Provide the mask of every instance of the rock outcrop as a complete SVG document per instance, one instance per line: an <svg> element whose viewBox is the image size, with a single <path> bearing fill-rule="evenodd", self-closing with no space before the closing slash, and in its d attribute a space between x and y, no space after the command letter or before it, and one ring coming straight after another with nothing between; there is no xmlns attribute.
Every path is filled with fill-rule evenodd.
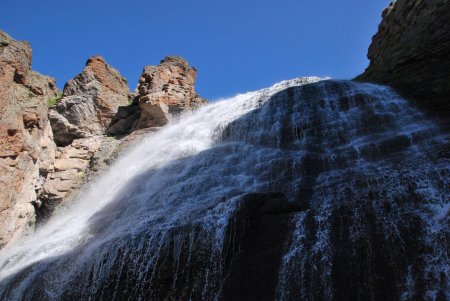
<svg viewBox="0 0 450 301"><path fill-rule="evenodd" d="M357 77L357 80L385 84L391 86L408 99L413 100L421 108L429 112L449 119L450 113L450 2L446 0L397 0L382 12L383 18L377 34L373 38L368 54L370 64L363 74Z"/></svg>
<svg viewBox="0 0 450 301"><path fill-rule="evenodd" d="M38 204L42 210L38 210L38 217L41 221L48 217L59 204L71 198L72 193L88 178L92 178L99 170L103 170L119 152L131 144L145 131L136 131L140 129L155 128L166 123L171 117L173 113L191 109L205 102L195 93L194 86L196 70L190 67L186 61L178 57L167 57L158 67L146 66L138 86L139 93L130 93L125 79L101 57L96 56L89 59L83 72L68 82L65 86L62 100L51 108L49 114L56 143L59 145L54 162L54 168L47 177ZM133 133L137 133L128 139L106 139L105 133L113 136Z"/></svg>
<svg viewBox="0 0 450 301"><path fill-rule="evenodd" d="M130 95L127 82L116 69L107 64L103 58L99 56L89 58L83 71L71 80L68 81L64 87L63 98L55 107L51 108L49 116L54 133L55 142L59 145L64 146L70 144L74 139L81 138L85 138L97 135L103 135L116 114L119 107L128 104Z"/></svg>
<svg viewBox="0 0 450 301"><path fill-rule="evenodd" d="M119 109L119 112L108 131L111 134L121 134L126 131L152 127L165 125L173 116L188 110L194 109L208 102L199 96L195 91L195 85L197 70L189 65L187 61L180 57L174 56L168 56L157 66L146 66L138 82L137 93L131 106Z"/></svg>
<svg viewBox="0 0 450 301"><path fill-rule="evenodd" d="M70 145L63 147L58 147L55 156L54 167L48 175L43 186L43 189L38 201L39 210L37 212L38 221L42 221L49 217L55 208L60 204L76 189L84 182L85 175L87 170L90 166L91 159L99 149L103 138L97 136L92 137L76 139Z"/></svg>
<svg viewBox="0 0 450 301"><path fill-rule="evenodd" d="M166 57L159 66L146 66L135 93L130 93L126 80L99 55L89 58L82 72L66 83L63 93L56 88L55 80L30 70L32 51L29 43L16 41L0 30L0 142L2 146L0 150L0 248L33 230L36 223L45 220L58 205L72 199L77 188L107 167L118 154L136 142L143 134L157 130L162 125L166 124L173 114L193 109L207 102L195 93L196 70L180 57ZM121 137L106 137L107 134Z"/></svg>
<svg viewBox="0 0 450 301"><path fill-rule="evenodd" d="M53 167L56 147L53 141L53 136L48 117L47 101L58 94L54 79L40 74L31 70L32 51L28 43L16 41L5 33L0 31L0 174L0 247L17 239L33 229L35 221L35 204L41 191L45 177Z"/></svg>

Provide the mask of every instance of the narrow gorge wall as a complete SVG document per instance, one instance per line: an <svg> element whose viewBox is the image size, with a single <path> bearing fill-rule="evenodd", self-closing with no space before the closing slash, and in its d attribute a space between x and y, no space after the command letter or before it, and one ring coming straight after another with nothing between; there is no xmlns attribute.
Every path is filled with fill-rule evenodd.
<svg viewBox="0 0 450 301"><path fill-rule="evenodd" d="M357 80L383 84L391 86L405 97L415 102L420 108L445 119L449 122L450 109L450 0L397 0L382 12L382 20L377 33L373 38L368 53L370 64L363 74L357 77Z"/></svg>

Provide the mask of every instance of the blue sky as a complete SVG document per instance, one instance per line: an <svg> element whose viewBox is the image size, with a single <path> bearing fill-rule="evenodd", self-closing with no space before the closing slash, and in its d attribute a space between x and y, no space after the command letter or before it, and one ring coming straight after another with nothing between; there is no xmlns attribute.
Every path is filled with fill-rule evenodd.
<svg viewBox="0 0 450 301"><path fill-rule="evenodd" d="M327 76L340 79L349 79L362 72L369 62L366 57L367 49L381 19L381 13L390 0L363 1L359 0L258 0L190 0L125 0L80 0L74 1L52 0L3 0L0 27L16 39L30 41L33 49L33 69L56 78L59 87L81 71L88 56L102 54L107 62L119 70L128 80L130 87L134 89L144 65L156 65L165 55L174 54L182 56L198 69L197 92L208 99L231 96L237 93L263 88L281 80L310 75Z"/></svg>

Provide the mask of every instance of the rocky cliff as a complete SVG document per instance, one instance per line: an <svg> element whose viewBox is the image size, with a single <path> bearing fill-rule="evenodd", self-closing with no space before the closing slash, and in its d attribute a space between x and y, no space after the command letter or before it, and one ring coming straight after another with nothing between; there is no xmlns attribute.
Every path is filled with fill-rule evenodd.
<svg viewBox="0 0 450 301"><path fill-rule="evenodd" d="M368 53L370 64L363 74L356 78L359 80L385 84L393 87L404 96L413 101L421 108L448 120L450 115L450 2L446 0L397 0L382 12L382 20L377 33L373 38Z"/></svg>
<svg viewBox="0 0 450 301"><path fill-rule="evenodd" d="M168 57L157 67L146 66L138 86L139 93L130 93L126 79L99 55L89 58L82 72L66 83L62 94L56 87L55 80L31 71L31 46L26 42L16 41L0 30L0 142L2 146L0 153L0 248L34 229L36 220L45 220L58 205L71 197L74 191L95 174L106 167L118 153L136 142L151 128L163 126L176 113L194 108L206 102L195 93L194 86L197 71L180 57ZM121 135L114 138L106 135ZM134 132L127 137L123 136Z"/></svg>
<svg viewBox="0 0 450 301"><path fill-rule="evenodd" d="M108 133L115 134L121 134L127 131L145 128L165 125L174 116L182 112L194 109L208 102L199 96L195 91L195 85L197 70L189 65L187 61L180 57L174 56L168 56L157 66L146 66L139 80L134 105L120 108L118 113L110 128L108 129Z"/></svg>
<svg viewBox="0 0 450 301"><path fill-rule="evenodd" d="M77 138L84 138L104 134L114 116L117 112L119 106L128 104L130 96L130 94L127 82L116 69L106 63L104 59L99 56L95 56L88 59L85 67L82 72L66 83L61 101L51 108L49 116L55 136L55 140L58 145L67 145Z"/></svg>
<svg viewBox="0 0 450 301"><path fill-rule="evenodd" d="M29 43L16 41L5 33L0 31L0 174L0 247L17 239L24 234L32 230L35 222L35 209L33 205L37 202L38 195L42 190L44 180L46 176L53 167L56 147L48 118L47 100L56 96L58 92L53 78L47 77L31 70L32 52Z"/></svg>
<svg viewBox="0 0 450 301"><path fill-rule="evenodd" d="M77 188L84 182L86 174L91 167L91 160L97 152L101 150L106 130L117 113L119 106L126 105L131 97L127 83L117 70L110 65L100 56L93 56L87 60L83 71L65 84L62 99L49 109L49 117L54 135L54 139L58 147L56 151L54 168L47 176L40 199L39 218L44 219Z"/></svg>
<svg viewBox="0 0 450 301"><path fill-rule="evenodd" d="M156 133L131 152L127 153L58 219L53 219L32 237L0 253L0 299L11 300L127 300L450 300L449 262L450 186L449 133L389 87L363 83L302 78L277 84L270 88L241 95L205 108ZM400 21L414 19L402 32L421 26L421 14L428 11L430 20L423 21L424 25L438 23L447 6L439 1L399 1L384 13L385 19L397 16L387 28L379 27L385 38L374 38L385 46L372 46L369 53L380 53L360 80L388 82L403 93L410 93L419 106L445 106L445 85L439 90L444 71L431 72L409 49L399 49L389 54L381 54L396 47L389 37L392 33L401 45L414 47L423 34L413 34L405 41L399 33ZM118 107L107 132L123 134L138 128L159 126L168 122L172 116L203 102L194 92L195 70L178 58L167 58L158 66L145 68L131 105ZM74 189L69 182L95 161L102 160L101 150L108 144L103 132L85 128L82 135L72 137L70 143L57 149L52 169L46 169L47 177L43 190L51 191L46 185L53 181L59 187L53 196ZM13 143L16 131L8 131L6 158L13 160L29 153ZM25 85L26 73L17 61L5 67L19 85ZM414 83L414 76L404 70L413 70L422 77L424 85L408 92L396 83ZM425 89L436 90L428 102L422 98ZM431 50L437 47L433 40L425 40ZM76 96L89 90L83 87ZM88 102L96 99L83 96Z"/></svg>

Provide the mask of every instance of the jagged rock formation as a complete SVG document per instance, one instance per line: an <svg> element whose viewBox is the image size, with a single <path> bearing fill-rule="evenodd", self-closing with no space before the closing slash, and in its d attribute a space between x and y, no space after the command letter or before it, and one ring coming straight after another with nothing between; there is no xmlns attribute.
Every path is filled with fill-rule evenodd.
<svg viewBox="0 0 450 301"><path fill-rule="evenodd" d="M384 10L382 15L383 19L379 27L378 33L374 36L368 52L370 64L364 73L356 78L359 80L385 84L393 87L404 96L418 104L422 109L448 119L450 114L450 2L446 0L397 0Z"/></svg>
<svg viewBox="0 0 450 301"><path fill-rule="evenodd" d="M82 72L66 83L61 101L49 109L49 117L52 127L55 141L59 146L56 151L53 168L47 177L38 201L39 209L37 213L39 220L43 220L49 216L57 206L65 200L84 182L86 173L91 166L91 160L100 148L106 129L117 112L119 106L128 103L130 94L126 81L117 70L107 64L101 56L95 56L88 59L85 67Z"/></svg>
<svg viewBox="0 0 450 301"><path fill-rule="evenodd" d="M104 157L116 155L116 151L123 148L121 141L104 140L104 134L120 135L146 128L154 128L167 122L172 113L194 108L206 102L195 93L194 87L196 70L190 67L186 61L178 57L168 57L162 61L160 66L146 66L138 87L141 93L134 95L130 93L126 82L119 72L105 62L103 58L96 56L89 59L82 73L78 75L66 84L61 102L52 107L49 114L56 142L62 146L57 149L55 161L55 170L47 178L40 201L42 218L44 218L85 180L86 173L91 174L89 168L96 170L112 159ZM157 108L163 108L167 111L164 116ZM130 99L134 99L130 105L120 106L128 103ZM152 104L148 103L149 98L153 99ZM123 144L127 146L129 142L125 140Z"/></svg>
<svg viewBox="0 0 450 301"><path fill-rule="evenodd" d="M47 115L47 99L56 96L58 92L54 79L40 74L31 70L32 51L28 43L16 41L5 33L0 31L0 170L0 247L17 239L24 234L32 230L35 222L35 209L33 205L42 189L43 182L46 176L53 168L56 147L53 141L53 135Z"/></svg>
<svg viewBox="0 0 450 301"><path fill-rule="evenodd" d="M103 58L99 56L89 58L83 71L71 80L67 82L64 88L63 96L62 100L51 109L49 116L54 133L54 137L56 144L64 146L70 144L74 139L90 137L94 135L103 135L117 112L119 106L128 105L130 94L127 82L116 69L107 64Z"/></svg>
<svg viewBox="0 0 450 301"><path fill-rule="evenodd" d="M121 108L108 132L114 134L119 134L131 129L132 130L165 125L171 119L173 114L178 114L183 111L194 109L208 102L199 96L195 91L195 83L197 70L189 65L187 61L180 57L172 56L168 56L157 66L146 66L139 80L137 89L139 94L135 97L134 106Z"/></svg>
<svg viewBox="0 0 450 301"><path fill-rule="evenodd" d="M194 87L196 78L197 70L189 65L185 60L180 57L169 56L160 62L160 66L146 66L139 80L138 88L139 96L139 106L143 112L140 118L138 128L147 127L147 124L154 126L166 124L170 119L172 114L174 114L197 107L206 101L196 94Z"/></svg>
<svg viewBox="0 0 450 301"><path fill-rule="evenodd" d="M195 93L194 86L196 70L180 57L168 57L157 67L146 66L138 87L141 93L130 93L126 80L99 55L89 58L82 72L66 83L61 99L48 110L47 105L60 97L60 92L56 87L54 79L43 76L31 70L31 49L28 43L15 41L5 33L0 32L0 142L2 146L0 153L0 248L34 229L35 222L45 220L57 206L73 197L73 192L88 179L105 169L120 152L136 142L143 133L156 130L167 122L173 113L195 108L206 102ZM120 139L106 138L105 134L122 135ZM122 136L132 133L128 138Z"/></svg>

